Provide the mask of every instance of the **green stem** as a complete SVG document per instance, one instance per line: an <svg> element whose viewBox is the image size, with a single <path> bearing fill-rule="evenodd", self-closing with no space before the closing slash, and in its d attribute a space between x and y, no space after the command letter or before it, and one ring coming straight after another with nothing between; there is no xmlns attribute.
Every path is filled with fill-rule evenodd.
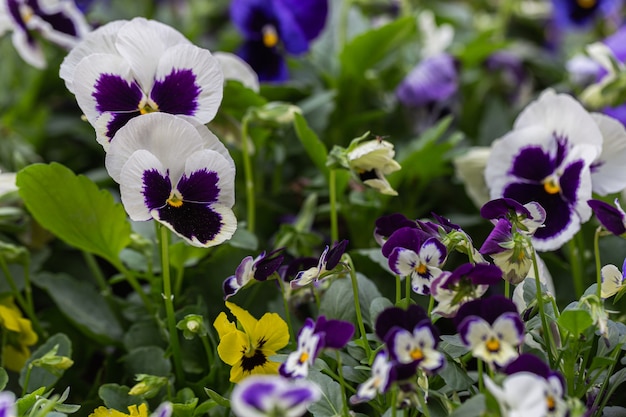
<svg viewBox="0 0 626 417"><path fill-rule="evenodd" d="M532 249L532 256L534 272L535 277L537 302L542 326L544 342L546 346L546 351L548 356L550 367L554 370L553 348L552 337L545 312L543 295L541 290L540 275L537 261L536 252Z"/></svg>
<svg viewBox="0 0 626 417"><path fill-rule="evenodd" d="M401 278L399 275L395 275L396 285L395 290L396 288L395 295L395 306L399 306L401 302L402 298L401 294L402 290L402 283Z"/></svg>
<svg viewBox="0 0 626 417"><path fill-rule="evenodd" d="M177 330L176 325L173 296L171 288L170 266L169 257L169 231L165 226L160 225L160 232L159 239L161 255L161 264L163 284L163 296L165 304L166 316L169 333L169 338L174 364L176 379L180 385L184 380L184 376L182 364L182 359Z"/></svg>
<svg viewBox="0 0 626 417"><path fill-rule="evenodd" d="M290 336L290 340L297 343L295 336L294 330L292 324L290 312L288 302L286 290L286 284L276 272L275 274L278 282L281 289L284 311L285 309L285 315L289 331Z"/></svg>
<svg viewBox="0 0 626 417"><path fill-rule="evenodd" d="M331 237L331 242L333 243L338 241L338 220L336 190L336 169L330 169L329 176L329 189L330 211Z"/></svg>
<svg viewBox="0 0 626 417"><path fill-rule="evenodd" d="M426 417L430 417L430 413L425 399L425 392L423 393L421 389L418 388L417 391L416 389L417 393L418 400L422 409L422 414Z"/></svg>
<svg viewBox="0 0 626 417"><path fill-rule="evenodd" d="M484 394L484 375L483 368L484 364L482 360L477 358L478 383L479 387L479 391Z"/></svg>
<svg viewBox="0 0 626 417"><path fill-rule="evenodd" d="M138 294L147 310L151 315L155 310L152 301L145 292L139 283L133 272L127 269L123 264L124 263L119 262L115 266L122 274L134 291Z"/></svg>
<svg viewBox="0 0 626 417"><path fill-rule="evenodd" d="M409 307L411 303L412 285L411 281L410 276L406 276L408 277L405 277L405 309Z"/></svg>
<svg viewBox="0 0 626 417"><path fill-rule="evenodd" d="M618 361L622 349L622 345L620 342L615 348L613 352L613 358L612 362L606 372L605 382L601 384L600 389L594 401L594 403L591 409L597 409L602 415L602 411L606 405L606 404L609 399L609 395L604 395L606 390L609 386L610 378L613 374L614 369Z"/></svg>
<svg viewBox="0 0 626 417"><path fill-rule="evenodd" d="M580 244L580 231L574 238L569 241L568 245L569 249L570 261L570 265L572 272L576 297L579 298L583 295L584 291L584 282L582 262L582 258L584 254L582 250L582 246Z"/></svg>
<svg viewBox="0 0 626 417"><path fill-rule="evenodd" d="M0 267L7 281L18 304L24 312L31 322L36 333L42 336L46 334L40 324L38 319L35 313L34 306L31 301L26 300L18 289L12 274L9 269L4 257L0 255ZM25 278L27 274L25 270Z"/></svg>
<svg viewBox="0 0 626 417"><path fill-rule="evenodd" d="M510 282L507 280L505 280L504 287L504 295L506 298L510 298Z"/></svg>
<svg viewBox="0 0 626 417"><path fill-rule="evenodd" d="M602 231L602 227L598 227L595 232L594 237L594 255L596 263L596 281L597 285L596 292L598 299L602 300L601 293L602 278L601 275L601 268L602 266L600 258L599 239Z"/></svg>
<svg viewBox="0 0 626 417"><path fill-rule="evenodd" d="M364 323L362 317L359 294L358 287L358 283L354 266L351 257L347 254L343 255L347 259L347 263L349 268L352 285L356 316L359 329L361 336L362 342L366 351L368 362L370 361L372 352L369 343L367 339L367 335L365 331Z"/></svg>
<svg viewBox="0 0 626 417"><path fill-rule="evenodd" d="M394 386L392 392L391 417L397 417L397 404L398 392L399 388L396 386Z"/></svg>
<svg viewBox="0 0 626 417"><path fill-rule="evenodd" d="M341 391L342 401L342 416L349 416L349 411L347 401L345 385L345 381L343 376L341 356L339 351L337 349L336 353L337 367L337 373L339 377L339 383Z"/></svg>
<svg viewBox="0 0 626 417"><path fill-rule="evenodd" d="M256 211L255 206L255 193L251 159L249 145L248 126L249 120L249 116L245 115L242 121L241 133L242 149L242 155L244 168L245 184L247 204L247 230L254 234L255 224L255 215Z"/></svg>
<svg viewBox="0 0 626 417"><path fill-rule="evenodd" d="M427 311L428 317L431 317L431 314L434 307L435 298L431 294L429 298L428 313Z"/></svg>

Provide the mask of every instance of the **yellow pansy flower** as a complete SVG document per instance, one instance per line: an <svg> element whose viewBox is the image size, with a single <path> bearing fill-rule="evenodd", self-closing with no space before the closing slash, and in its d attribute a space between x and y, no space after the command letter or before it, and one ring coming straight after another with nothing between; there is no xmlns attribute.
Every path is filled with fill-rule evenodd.
<svg viewBox="0 0 626 417"><path fill-rule="evenodd" d="M13 371L19 372L30 355L30 351L28 347L38 342L38 335L33 331L31 321L23 317L21 312L10 297L0 300L0 324L7 332L7 344L4 348L3 353L3 363L6 368Z"/></svg>
<svg viewBox="0 0 626 417"><path fill-rule="evenodd" d="M255 319L249 312L230 302L226 302L225 304L238 321L242 330L238 329L235 323L229 321L225 313L221 312L216 319L213 324L218 333L220 340L218 347L218 354L225 363L231 366L230 381L235 383L250 375L257 374L277 374L280 363L271 361L268 358L287 345L289 341L289 334L288 327L284 320L276 313L265 313L260 320Z"/></svg>
<svg viewBox="0 0 626 417"><path fill-rule="evenodd" d="M147 406L144 402L138 406L136 405L132 405L128 407L129 413L130 414L126 414L114 409L110 409L103 406L96 408L88 417L148 417L148 411Z"/></svg>

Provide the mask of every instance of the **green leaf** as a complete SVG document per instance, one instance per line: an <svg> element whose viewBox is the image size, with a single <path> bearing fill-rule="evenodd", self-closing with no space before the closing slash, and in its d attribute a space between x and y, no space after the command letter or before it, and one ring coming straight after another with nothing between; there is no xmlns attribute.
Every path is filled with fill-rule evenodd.
<svg viewBox="0 0 626 417"><path fill-rule="evenodd" d="M576 337L584 332L588 328L593 324L593 320L589 312L585 310L575 309L570 309L562 312L557 321L559 325L567 330L571 333Z"/></svg>
<svg viewBox="0 0 626 417"><path fill-rule="evenodd" d="M322 399L308 407L308 410L316 417L333 417L341 415L341 412L343 405L340 385L328 376L314 370L310 370L309 374L307 379L317 384L320 388L322 392Z"/></svg>
<svg viewBox="0 0 626 417"><path fill-rule="evenodd" d="M230 408L230 401L226 398L222 396L218 393L208 388L204 388L208 396L219 405L228 408Z"/></svg>
<svg viewBox="0 0 626 417"><path fill-rule="evenodd" d="M231 239L227 243L232 246L237 248L246 250L255 251L258 249L258 239L254 233L252 233L245 228L240 225L235 232Z"/></svg>
<svg viewBox="0 0 626 417"><path fill-rule="evenodd" d="M445 382L447 388L454 391L463 391L469 389L469 387L473 385L474 381L468 376L467 371L463 370L456 361L450 360L448 358L446 365L439 373Z"/></svg>
<svg viewBox="0 0 626 417"><path fill-rule="evenodd" d="M328 152L327 148L314 131L309 127L305 118L300 114L294 114L294 126L297 136L311 159L318 169L323 173L326 178L328 178L328 170L326 163Z"/></svg>
<svg viewBox="0 0 626 417"><path fill-rule="evenodd" d="M47 164L33 164L18 172L16 181L20 195L29 211L42 226L70 245L105 258L114 265L119 264L118 256L121 250L129 244L131 229L123 207L115 202L111 194L98 188L91 180L82 175L76 176L69 168L57 163Z"/></svg>
<svg viewBox="0 0 626 417"><path fill-rule="evenodd" d="M249 88L245 87L241 82L232 80L227 80L224 87L223 99L220 106L218 117L219 117L226 113L238 120L241 120L249 108L254 107L260 107L266 104L267 100Z"/></svg>
<svg viewBox="0 0 626 417"><path fill-rule="evenodd" d="M6 386L9 380L8 375L5 369L4 368L0 368L0 392L2 389L3 391Z"/></svg>
<svg viewBox="0 0 626 417"><path fill-rule="evenodd" d="M320 313L328 317L353 322L356 320L356 313L353 294L352 283L350 279L345 278L343 279L336 279L325 293L321 301L320 308ZM369 307L374 299L381 297L381 294L374 283L362 274L357 273L357 282L363 322L367 325L371 326Z"/></svg>
<svg viewBox="0 0 626 417"><path fill-rule="evenodd" d="M26 362L20 373L19 382L20 386L24 387L29 366L33 361L42 357L58 345L57 354L60 356L65 356L71 359L72 353L72 347L71 340L65 334L59 333L50 337L38 348L33 352L31 356ZM25 392L32 392L43 387L51 388L60 378L65 371L59 370L55 374L43 368L37 367L32 367L27 387L25 387Z"/></svg>
<svg viewBox="0 0 626 417"><path fill-rule="evenodd" d="M139 396L133 396L129 395L130 387L124 386L114 383L107 383L100 386L98 390L98 394L106 407L120 411L124 413L128 413L128 407L132 405L140 405L143 399Z"/></svg>
<svg viewBox="0 0 626 417"><path fill-rule="evenodd" d="M362 79L367 70L372 68L390 54L397 51L402 45L407 43L415 35L416 31L415 19L411 16L406 16L381 27L373 30L368 31L356 37L349 42L340 53L340 59L342 75L348 79L357 77Z"/></svg>
<svg viewBox="0 0 626 417"><path fill-rule="evenodd" d="M65 316L85 334L104 344L108 344L120 341L123 334L123 330L115 315L103 297L88 281L78 280L66 274L53 274L45 272L36 276L34 281L36 285L46 290L50 295L57 306Z"/></svg>
<svg viewBox="0 0 626 417"><path fill-rule="evenodd" d="M28 410L29 410L34 406L37 401L39 396L44 394L46 388L42 386L42 387L17 399L16 401L17 415L19 416L23 416L27 415Z"/></svg>
<svg viewBox="0 0 626 417"><path fill-rule="evenodd" d="M157 376L168 376L171 372L171 365L170 360L166 359L164 350L156 346L147 346L137 348L129 352L129 353L124 359L128 373L133 376L139 374L147 374Z"/></svg>
<svg viewBox="0 0 626 417"><path fill-rule="evenodd" d="M486 410L486 405L485 396L482 394L477 394L463 403L462 405L453 411L450 415L450 417L478 417L483 415Z"/></svg>

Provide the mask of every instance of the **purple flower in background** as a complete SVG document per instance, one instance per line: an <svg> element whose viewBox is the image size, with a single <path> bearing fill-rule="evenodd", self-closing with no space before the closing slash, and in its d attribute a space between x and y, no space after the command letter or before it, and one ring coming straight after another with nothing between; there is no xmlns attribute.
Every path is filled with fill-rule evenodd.
<svg viewBox="0 0 626 417"><path fill-rule="evenodd" d="M0 417L15 417L17 414L16 404L15 401L16 399L14 394L10 391L0 391Z"/></svg>
<svg viewBox="0 0 626 417"><path fill-rule="evenodd" d="M437 55L425 58L409 73L396 89L396 95L401 103L406 106L411 107L425 106L431 104L445 102L455 94L458 89L458 74L457 65L454 57L446 53L442 53Z"/></svg>
<svg viewBox="0 0 626 417"><path fill-rule="evenodd" d="M275 272L276 272L281 265L284 257L281 253L283 250L282 248L269 253L263 252L255 258L248 256L244 258L236 270L235 275L229 277L223 282L224 299L227 299L235 294L249 282L253 280L264 281Z"/></svg>
<svg viewBox="0 0 626 417"><path fill-rule="evenodd" d="M288 77L288 70L283 54L300 55L309 51L311 42L320 34L325 25L328 12L328 0L232 0L230 8L231 20L243 35L245 42L237 53L255 70L261 81L285 81Z"/></svg>
<svg viewBox="0 0 626 417"><path fill-rule="evenodd" d="M561 28L566 29L586 28L592 24L597 17L606 17L618 11L621 4L621 0L552 0L553 18L556 25Z"/></svg>
<svg viewBox="0 0 626 417"><path fill-rule="evenodd" d="M517 347L522 344L524 336L524 325L518 314L515 304L507 298L500 296L493 296L488 298L471 301L461 306L454 320L463 343L470 348L474 356L491 365L505 366L518 356Z"/></svg>
<svg viewBox="0 0 626 417"><path fill-rule="evenodd" d="M40 34L43 38L67 49L74 47L90 30L81 11L77 7L73 0L55 0L51 1L37 0L0 0L0 34L7 30L12 30L12 42L18 53L28 64L41 69L45 68L46 62L43 52L33 32Z"/></svg>
<svg viewBox="0 0 626 417"><path fill-rule="evenodd" d="M290 287L293 289L305 286L313 282L317 283L327 277L340 263L341 258L345 252L348 242L347 240L342 240L334 245L332 248L326 247L319 259L317 266L301 271L296 274L295 279L290 282Z"/></svg>
<svg viewBox="0 0 626 417"><path fill-rule="evenodd" d="M279 415L286 417L299 417L305 414L307 410L307 406L321 399L321 391L316 384L307 380L289 380L277 375L253 375L246 378L234 387L231 397L231 405L233 413L238 417L267 417Z"/></svg>
<svg viewBox="0 0 626 417"><path fill-rule="evenodd" d="M581 224L590 218L592 212L586 202L591 198L591 164L600 152L603 138L596 123L581 105L570 96L548 90L542 94L538 100L530 104L517 118L513 130L493 143L485 171L485 176L492 200L503 197L513 199L522 204L534 201L546 210L545 226L537 229L533 237L533 245L537 250L544 251L558 249L579 230Z"/></svg>
<svg viewBox="0 0 626 417"><path fill-rule="evenodd" d="M189 116L204 124L210 122L216 114L222 99L223 89L223 77L219 61L213 57L209 51L195 46L176 30L164 24L140 18L129 21L114 21L99 28L90 34L68 54L61 65L60 74L70 92L74 93L79 106L96 130L98 141L107 149L116 132L132 118L149 113L158 112Z"/></svg>
<svg viewBox="0 0 626 417"><path fill-rule="evenodd" d="M418 228L417 223L413 220L408 219L407 217L400 213L393 213L393 214L382 216L376 220L375 224L374 237L377 243L382 246L395 231L403 227L407 227Z"/></svg>
<svg viewBox="0 0 626 417"><path fill-rule="evenodd" d="M593 211L601 225L612 234L619 236L626 234L626 214L619 204L619 199L616 198L614 202L615 207L603 201L594 199L587 202Z"/></svg>
<svg viewBox="0 0 626 417"><path fill-rule="evenodd" d="M231 238L238 225L232 209L235 200L234 189L235 165L223 144L203 125L195 125L180 117L164 113L153 113L130 121L119 131L106 156L106 168L113 179L120 184L121 200L130 218L136 221L157 220L194 246L207 247L217 245Z"/></svg>
<svg viewBox="0 0 626 417"><path fill-rule="evenodd" d="M306 320L298 335L297 350L291 353L279 369L280 374L289 378L302 378L307 376L309 367L312 366L322 349L341 349L348 343L354 334L355 328L353 324L349 322L340 320L327 320L324 315L320 315L315 322L310 317Z"/></svg>

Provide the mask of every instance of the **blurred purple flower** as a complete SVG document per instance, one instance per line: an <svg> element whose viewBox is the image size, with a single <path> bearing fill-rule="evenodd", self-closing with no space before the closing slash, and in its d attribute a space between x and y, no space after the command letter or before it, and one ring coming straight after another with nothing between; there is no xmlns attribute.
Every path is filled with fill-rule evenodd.
<svg viewBox="0 0 626 417"><path fill-rule="evenodd" d="M400 102L405 106L412 107L424 106L430 104L444 102L453 96L458 91L458 76L457 63L452 55L446 53L442 53L423 60L411 71L396 89L396 94Z"/></svg>

